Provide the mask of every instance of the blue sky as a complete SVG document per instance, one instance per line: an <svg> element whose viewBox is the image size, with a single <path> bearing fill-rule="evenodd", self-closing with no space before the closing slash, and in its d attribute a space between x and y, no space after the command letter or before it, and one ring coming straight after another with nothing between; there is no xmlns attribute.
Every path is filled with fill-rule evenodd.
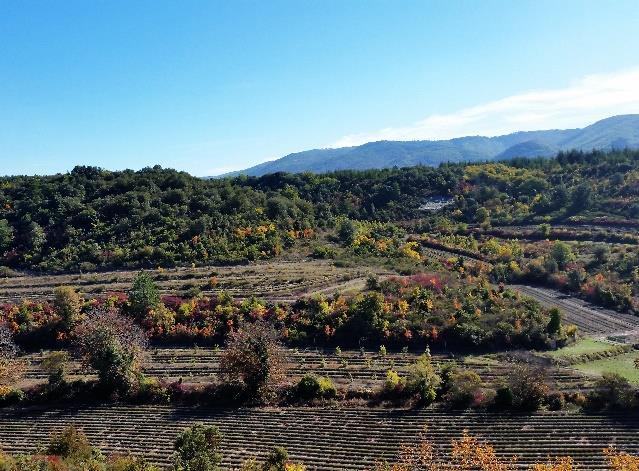
<svg viewBox="0 0 639 471"><path fill-rule="evenodd" d="M639 112L639 1L626 1L478 1L378 1L374 0L274 1L131 1L66 0L58 2L0 0L0 174L43 174L66 171L78 164L95 165L111 169L138 168L156 164L185 170L196 175L208 175L241 168L309 148L354 144L377 139L445 138L463 134L497 134L511 130L579 126L613 113Z"/></svg>

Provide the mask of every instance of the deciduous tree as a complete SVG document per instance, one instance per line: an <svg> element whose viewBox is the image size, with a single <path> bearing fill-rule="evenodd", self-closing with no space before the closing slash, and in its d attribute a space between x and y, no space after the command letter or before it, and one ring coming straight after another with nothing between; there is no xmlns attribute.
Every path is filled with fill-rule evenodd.
<svg viewBox="0 0 639 471"><path fill-rule="evenodd" d="M130 319L112 309L95 310L89 314L88 318L76 326L73 332L74 342L85 364L97 371L100 383L109 390L126 394L138 385L140 377L142 362L148 341L144 331Z"/></svg>
<svg viewBox="0 0 639 471"><path fill-rule="evenodd" d="M275 329L261 321L253 324L246 323L237 331L232 334L229 340L220 360L220 373L223 380L228 383L239 383L243 386L250 397L257 400L263 400L267 399L284 376L285 370L285 364L284 353Z"/></svg>

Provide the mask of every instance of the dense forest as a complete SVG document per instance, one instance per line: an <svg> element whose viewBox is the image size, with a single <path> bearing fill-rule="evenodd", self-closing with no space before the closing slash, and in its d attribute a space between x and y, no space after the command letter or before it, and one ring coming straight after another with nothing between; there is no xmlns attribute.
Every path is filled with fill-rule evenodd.
<svg viewBox="0 0 639 471"><path fill-rule="evenodd" d="M626 150L610 152L562 152L552 159L517 159L499 163L441 165L437 168L423 167L362 171L343 171L326 174L273 174L264 176L204 180L181 172L154 167L141 170L114 172L92 167L77 167L68 173L51 176L16 176L0 178L0 266L50 272L186 264L238 263L276 256L295 244L296 239L316 237L317 233L337 226L345 220L392 222L419 221L422 228L462 227L467 224L488 226L593 221L604 224L639 225L639 152ZM418 209L429 196L451 196L453 204L435 214Z"/></svg>

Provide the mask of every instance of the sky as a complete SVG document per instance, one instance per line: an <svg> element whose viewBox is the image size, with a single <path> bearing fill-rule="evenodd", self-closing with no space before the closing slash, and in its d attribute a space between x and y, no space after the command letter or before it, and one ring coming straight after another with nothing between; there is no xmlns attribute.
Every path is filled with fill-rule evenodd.
<svg viewBox="0 0 639 471"><path fill-rule="evenodd" d="M69 171L76 165L94 165L113 170L158 165L187 171L196 176L218 175L306 149L355 145L374 140L444 139L466 135L496 135L521 130L580 127L614 114L639 113L639 2L635 0L582 1L564 0L441 0L320 0L218 1L170 0L66 0L52 3L39 0L0 0L0 174L47 174Z"/></svg>

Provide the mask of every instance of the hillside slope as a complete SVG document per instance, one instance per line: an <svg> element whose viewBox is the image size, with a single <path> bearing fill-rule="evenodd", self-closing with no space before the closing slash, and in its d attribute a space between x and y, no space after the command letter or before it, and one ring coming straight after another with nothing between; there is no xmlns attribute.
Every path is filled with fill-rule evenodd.
<svg viewBox="0 0 639 471"><path fill-rule="evenodd" d="M501 136L491 137L472 136L438 141L385 141L371 142L358 146L333 149L315 149L296 153L240 171L224 175L227 176L242 175L257 176L278 172L298 173L303 172L321 173L335 170L404 167L418 165L436 166L443 162L469 162L506 159L517 157L549 157L561 150L577 149L582 150L602 149L639 148L639 114L610 117L581 129L533 131L527 132L519 132Z"/></svg>

